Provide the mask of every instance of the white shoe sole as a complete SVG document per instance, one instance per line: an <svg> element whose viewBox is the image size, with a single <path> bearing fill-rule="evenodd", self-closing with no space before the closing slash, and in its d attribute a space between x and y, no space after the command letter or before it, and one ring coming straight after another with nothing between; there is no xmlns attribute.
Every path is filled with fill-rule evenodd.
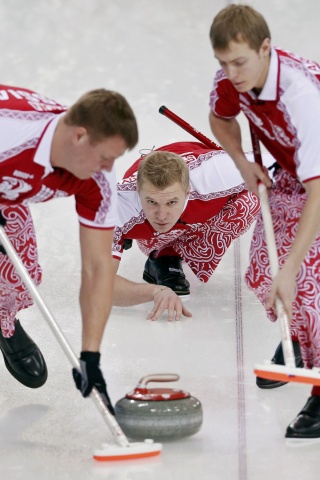
<svg viewBox="0 0 320 480"><path fill-rule="evenodd" d="M285 444L286 446L295 448L298 447L307 447L311 445L320 444L320 437L315 437L317 438L285 438Z"/></svg>

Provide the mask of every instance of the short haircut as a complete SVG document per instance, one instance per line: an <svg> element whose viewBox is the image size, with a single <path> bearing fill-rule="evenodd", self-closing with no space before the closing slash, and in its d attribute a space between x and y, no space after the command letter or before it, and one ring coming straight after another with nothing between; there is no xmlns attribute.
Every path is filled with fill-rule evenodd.
<svg viewBox="0 0 320 480"><path fill-rule="evenodd" d="M148 181L155 187L161 190L163 190L177 182L181 184L186 193L189 188L189 168L182 157L174 153L166 151L153 151L145 156L140 162L137 175L137 183L138 189L140 189L144 181Z"/></svg>
<svg viewBox="0 0 320 480"><path fill-rule="evenodd" d="M127 101L121 94L113 91L102 89L97 89L88 92L81 96L76 103L69 108L65 116L65 124L75 126L81 126L87 129L90 139L94 143L98 142L108 137L121 136L126 144L128 149L134 148L138 141L138 128L134 113Z"/></svg>
<svg viewBox="0 0 320 480"><path fill-rule="evenodd" d="M270 30L263 16L249 5L241 5L231 4L219 12L215 17L211 26L210 33L210 38L212 46L214 50L227 50L231 41L238 42L247 42L252 49L258 52L264 40L267 38L271 39Z"/></svg>

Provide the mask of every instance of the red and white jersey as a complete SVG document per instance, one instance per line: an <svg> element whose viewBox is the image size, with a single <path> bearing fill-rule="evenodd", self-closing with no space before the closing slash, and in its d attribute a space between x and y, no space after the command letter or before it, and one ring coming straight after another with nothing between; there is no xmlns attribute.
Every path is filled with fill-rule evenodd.
<svg viewBox="0 0 320 480"><path fill-rule="evenodd" d="M181 155L185 160L190 170L190 194L179 220L170 231L163 233L156 232L148 221L142 208L136 186L137 170L141 159L137 160L126 173L122 181L118 183L119 223L115 230L113 249L113 257L120 259L123 249L124 239L137 239L141 249L146 252L163 248L189 231L196 229L217 215L234 195L246 190L242 177L227 153L221 149L213 150L198 142L178 142L156 149L163 151L169 151ZM265 161L268 167L275 162L271 155L266 154ZM253 154L249 153L246 157L253 162Z"/></svg>
<svg viewBox="0 0 320 480"><path fill-rule="evenodd" d="M0 204L9 205L42 202L55 198L75 195L76 209L81 224L95 228L113 228L117 222L116 185L115 172L99 172L87 180L80 180L66 170L59 168L53 168L50 162L50 154L52 139L59 119L65 114L66 108L54 101L29 90L0 85Z"/></svg>
<svg viewBox="0 0 320 480"><path fill-rule="evenodd" d="M320 177L320 134L320 64L304 59L286 51L275 48L271 52L270 66L266 82L262 91L258 97L251 91L244 93L240 93L235 89L222 70L217 71L210 97L210 106L214 114L223 118L233 118L243 111L261 141L282 167L301 181L305 181Z"/></svg>

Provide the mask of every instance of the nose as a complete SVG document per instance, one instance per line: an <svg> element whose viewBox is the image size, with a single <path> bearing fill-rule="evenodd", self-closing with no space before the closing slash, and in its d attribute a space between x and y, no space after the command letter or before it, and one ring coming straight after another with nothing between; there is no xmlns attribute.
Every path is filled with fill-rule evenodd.
<svg viewBox="0 0 320 480"><path fill-rule="evenodd" d="M157 219L161 221L165 220L167 216L167 209L165 207L159 206L158 206L156 214Z"/></svg>
<svg viewBox="0 0 320 480"><path fill-rule="evenodd" d="M112 160L105 161L103 162L102 169L108 171L109 173L112 169L115 161L115 159L110 159Z"/></svg>
<svg viewBox="0 0 320 480"><path fill-rule="evenodd" d="M224 68L225 72L228 78L231 82L236 79L238 74L238 71L237 67L230 65Z"/></svg>

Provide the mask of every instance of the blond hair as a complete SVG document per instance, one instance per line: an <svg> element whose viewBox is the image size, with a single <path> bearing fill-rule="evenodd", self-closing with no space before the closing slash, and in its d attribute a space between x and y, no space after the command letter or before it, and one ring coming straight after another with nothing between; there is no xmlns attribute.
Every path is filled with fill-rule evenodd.
<svg viewBox="0 0 320 480"><path fill-rule="evenodd" d="M139 190L142 186L143 182L148 181L155 187L162 190L172 185L176 182L180 183L183 189L187 192L189 188L189 169L183 158L176 154L168 151L153 151L143 158L139 165L137 176L137 185Z"/></svg>
<svg viewBox="0 0 320 480"><path fill-rule="evenodd" d="M138 143L138 128L134 113L127 101L121 94L113 91L102 89L97 89L88 92L81 96L76 103L69 108L65 116L65 123L68 125L85 127L88 132L90 139L93 143L101 141L107 137L119 136L123 138L128 148L131 149Z"/></svg>
<svg viewBox="0 0 320 480"><path fill-rule="evenodd" d="M264 40L267 38L271 39L270 30L263 16L249 5L241 5L231 4L219 12L214 19L210 31L210 38L212 46L214 50L227 50L230 42L247 42L250 48L258 52Z"/></svg>

